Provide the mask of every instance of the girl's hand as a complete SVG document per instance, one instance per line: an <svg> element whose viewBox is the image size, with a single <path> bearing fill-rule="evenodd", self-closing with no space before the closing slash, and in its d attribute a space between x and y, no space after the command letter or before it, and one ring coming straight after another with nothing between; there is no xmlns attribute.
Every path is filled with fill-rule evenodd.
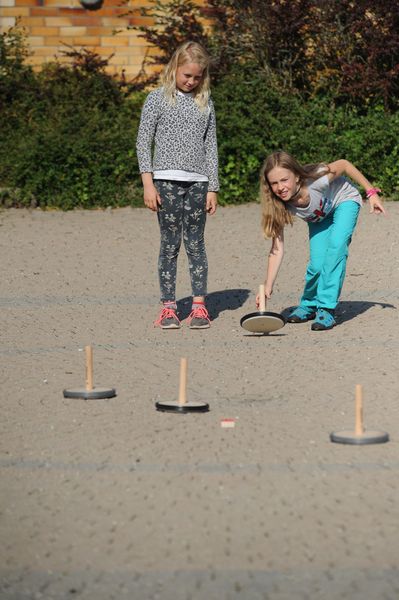
<svg viewBox="0 0 399 600"><path fill-rule="evenodd" d="M209 192L207 193L206 202L206 211L211 215L215 213L217 208L217 193L215 192Z"/></svg>
<svg viewBox="0 0 399 600"><path fill-rule="evenodd" d="M270 299L273 292L273 289L265 286L265 297L266 299ZM260 302L259 292L256 297L256 305L259 310Z"/></svg>
<svg viewBox="0 0 399 600"><path fill-rule="evenodd" d="M144 187L144 203L149 209L153 211L157 211L159 206L161 205L161 199L159 194L157 190L153 184Z"/></svg>
<svg viewBox="0 0 399 600"><path fill-rule="evenodd" d="M386 217L386 212L380 199L377 193L375 193L368 198L370 206L370 208L369 212L371 213L380 214L384 214Z"/></svg>

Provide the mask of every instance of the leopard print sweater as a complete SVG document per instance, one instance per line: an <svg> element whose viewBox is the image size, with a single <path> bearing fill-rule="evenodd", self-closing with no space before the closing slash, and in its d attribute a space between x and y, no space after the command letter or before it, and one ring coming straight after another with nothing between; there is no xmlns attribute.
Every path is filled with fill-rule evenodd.
<svg viewBox="0 0 399 600"><path fill-rule="evenodd" d="M153 172L153 170L181 170L198 173L207 176L209 181L208 191L218 191L219 187L218 178L218 162L215 113L212 100L209 100L208 107L205 111L201 111L190 94L176 94L176 101L174 105L169 104L164 95L161 87L148 94L142 110L136 145L140 172ZM152 161L152 145L155 140L154 156Z"/></svg>

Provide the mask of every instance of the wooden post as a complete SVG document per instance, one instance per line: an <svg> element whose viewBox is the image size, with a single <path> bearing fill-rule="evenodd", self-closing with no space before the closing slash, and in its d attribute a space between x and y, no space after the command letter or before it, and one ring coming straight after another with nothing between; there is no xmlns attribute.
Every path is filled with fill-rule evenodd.
<svg viewBox="0 0 399 600"><path fill-rule="evenodd" d="M92 347L90 346L86 346L85 348L86 362L86 390L88 391L92 391L93 389L93 356Z"/></svg>
<svg viewBox="0 0 399 600"><path fill-rule="evenodd" d="M186 403L186 398L187 376L187 358L181 358L180 363L180 376L179 389L178 404L181 406Z"/></svg>
<svg viewBox="0 0 399 600"><path fill-rule="evenodd" d="M355 388L355 435L360 436L364 434L363 419L363 407L362 390L362 386L358 383Z"/></svg>
<svg viewBox="0 0 399 600"><path fill-rule="evenodd" d="M264 283L259 286L259 311L261 312L265 312L266 308L265 289Z"/></svg>

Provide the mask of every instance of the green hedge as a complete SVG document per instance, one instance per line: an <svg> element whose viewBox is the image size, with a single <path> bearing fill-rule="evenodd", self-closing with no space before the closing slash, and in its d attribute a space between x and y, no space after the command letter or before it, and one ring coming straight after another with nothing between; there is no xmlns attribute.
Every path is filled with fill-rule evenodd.
<svg viewBox="0 0 399 600"><path fill-rule="evenodd" d="M25 123L0 142L2 186L14 190L14 199L21 205L33 204L42 207L53 207L68 209L78 206L83 208L129 205L139 198L137 164L134 148L135 126L138 111L134 104L127 103L117 111L103 111L95 107L79 110L77 106L71 113L51 113L45 118L30 125Z"/></svg>
<svg viewBox="0 0 399 600"><path fill-rule="evenodd" d="M132 93L104 70L105 63L88 56L68 67L55 63L36 74L26 65L18 53L18 39L12 54L2 51L0 59L0 184L0 203L4 206L25 206L54 207L62 209L133 205L142 205L142 191L135 150L135 142L140 113L145 94ZM221 187L220 200L222 204L248 202L257 198L259 168L267 154L281 147L295 155L302 162L329 161L345 157L358 166L389 199L399 200L399 113L388 113L378 107L371 107L361 114L349 106L333 107L329 98L320 98L305 102L300 96L281 91L278 85L252 72L251 65L241 65L222 80L212 89L217 114Z"/></svg>
<svg viewBox="0 0 399 600"><path fill-rule="evenodd" d="M142 194L135 150L135 141L143 94L128 95L122 84L105 72L106 61L90 53L73 53L76 59L69 67L56 62L47 66L39 73L34 73L29 67L22 64L23 38L12 37L14 45L6 44L3 35L0 56L0 126L2 133L0 137L0 201L3 205L52 207L64 209L115 206L142 204Z"/></svg>
<svg viewBox="0 0 399 600"><path fill-rule="evenodd" d="M218 122L218 130L222 203L235 203L256 199L259 169L266 155L277 149L284 149L293 154L302 163L334 160L344 158L350 160L384 191L385 198L399 201L399 113L389 113L378 107L370 107L366 113L361 113L348 106L333 107L329 98L315 99L305 102L299 96L281 93L259 76L254 78L246 70L240 69L230 75L213 90Z"/></svg>
<svg viewBox="0 0 399 600"><path fill-rule="evenodd" d="M98 77L81 77L72 71L61 70L57 67L56 71L46 72L36 79L37 93L31 104L23 103L16 107L11 105L3 116L2 128L3 132L0 142L0 178L3 202L24 206L31 205L69 209L79 206L84 208L127 205L141 202L137 163L134 147L142 96L125 99L109 86L98 86Z"/></svg>

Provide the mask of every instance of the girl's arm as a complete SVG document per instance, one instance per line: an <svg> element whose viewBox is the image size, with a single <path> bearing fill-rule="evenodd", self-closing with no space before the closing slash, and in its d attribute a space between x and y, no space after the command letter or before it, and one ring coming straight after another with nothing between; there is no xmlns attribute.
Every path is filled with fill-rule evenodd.
<svg viewBox="0 0 399 600"><path fill-rule="evenodd" d="M217 206L217 192L209 191L208 193L207 191L206 204L206 209L208 213L208 214L212 215L216 212Z"/></svg>
<svg viewBox="0 0 399 600"><path fill-rule="evenodd" d="M152 172L145 172L141 174L144 191L144 203L150 210L157 211L159 206L161 205L161 199L159 194L153 182Z"/></svg>
<svg viewBox="0 0 399 600"><path fill-rule="evenodd" d="M282 231L281 235L273 238L271 248L268 257L267 270L265 282L265 294L266 298L270 298L273 292L273 287L280 267L283 259L284 251L284 232ZM256 301L257 306L259 306L259 296L257 294Z"/></svg>
<svg viewBox="0 0 399 600"><path fill-rule="evenodd" d="M362 173L350 162L344 159L341 159L328 164L330 171L327 175L330 182L342 175L346 175L358 184L363 187L366 191L370 190L371 194L367 196L370 203L370 213L383 213L385 216L386 212L376 190Z"/></svg>
<svg viewBox="0 0 399 600"><path fill-rule="evenodd" d="M209 186L208 188L209 192L216 192L219 190L218 171L218 147L217 143L216 120L214 106L212 100L209 100L209 106L210 110L208 126L205 134L204 141L205 159L206 161L207 173L209 180Z"/></svg>
<svg viewBox="0 0 399 600"><path fill-rule="evenodd" d="M159 111L159 105L158 92L154 91L149 94L146 99L143 106L138 131L136 143L138 162L144 189L144 203L150 210L157 211L161 203L159 195L153 183L152 168L152 146L158 121Z"/></svg>
<svg viewBox="0 0 399 600"><path fill-rule="evenodd" d="M152 146L158 121L160 108L158 96L158 90L149 93L143 105L136 141L136 146L139 169L141 173L152 172Z"/></svg>

